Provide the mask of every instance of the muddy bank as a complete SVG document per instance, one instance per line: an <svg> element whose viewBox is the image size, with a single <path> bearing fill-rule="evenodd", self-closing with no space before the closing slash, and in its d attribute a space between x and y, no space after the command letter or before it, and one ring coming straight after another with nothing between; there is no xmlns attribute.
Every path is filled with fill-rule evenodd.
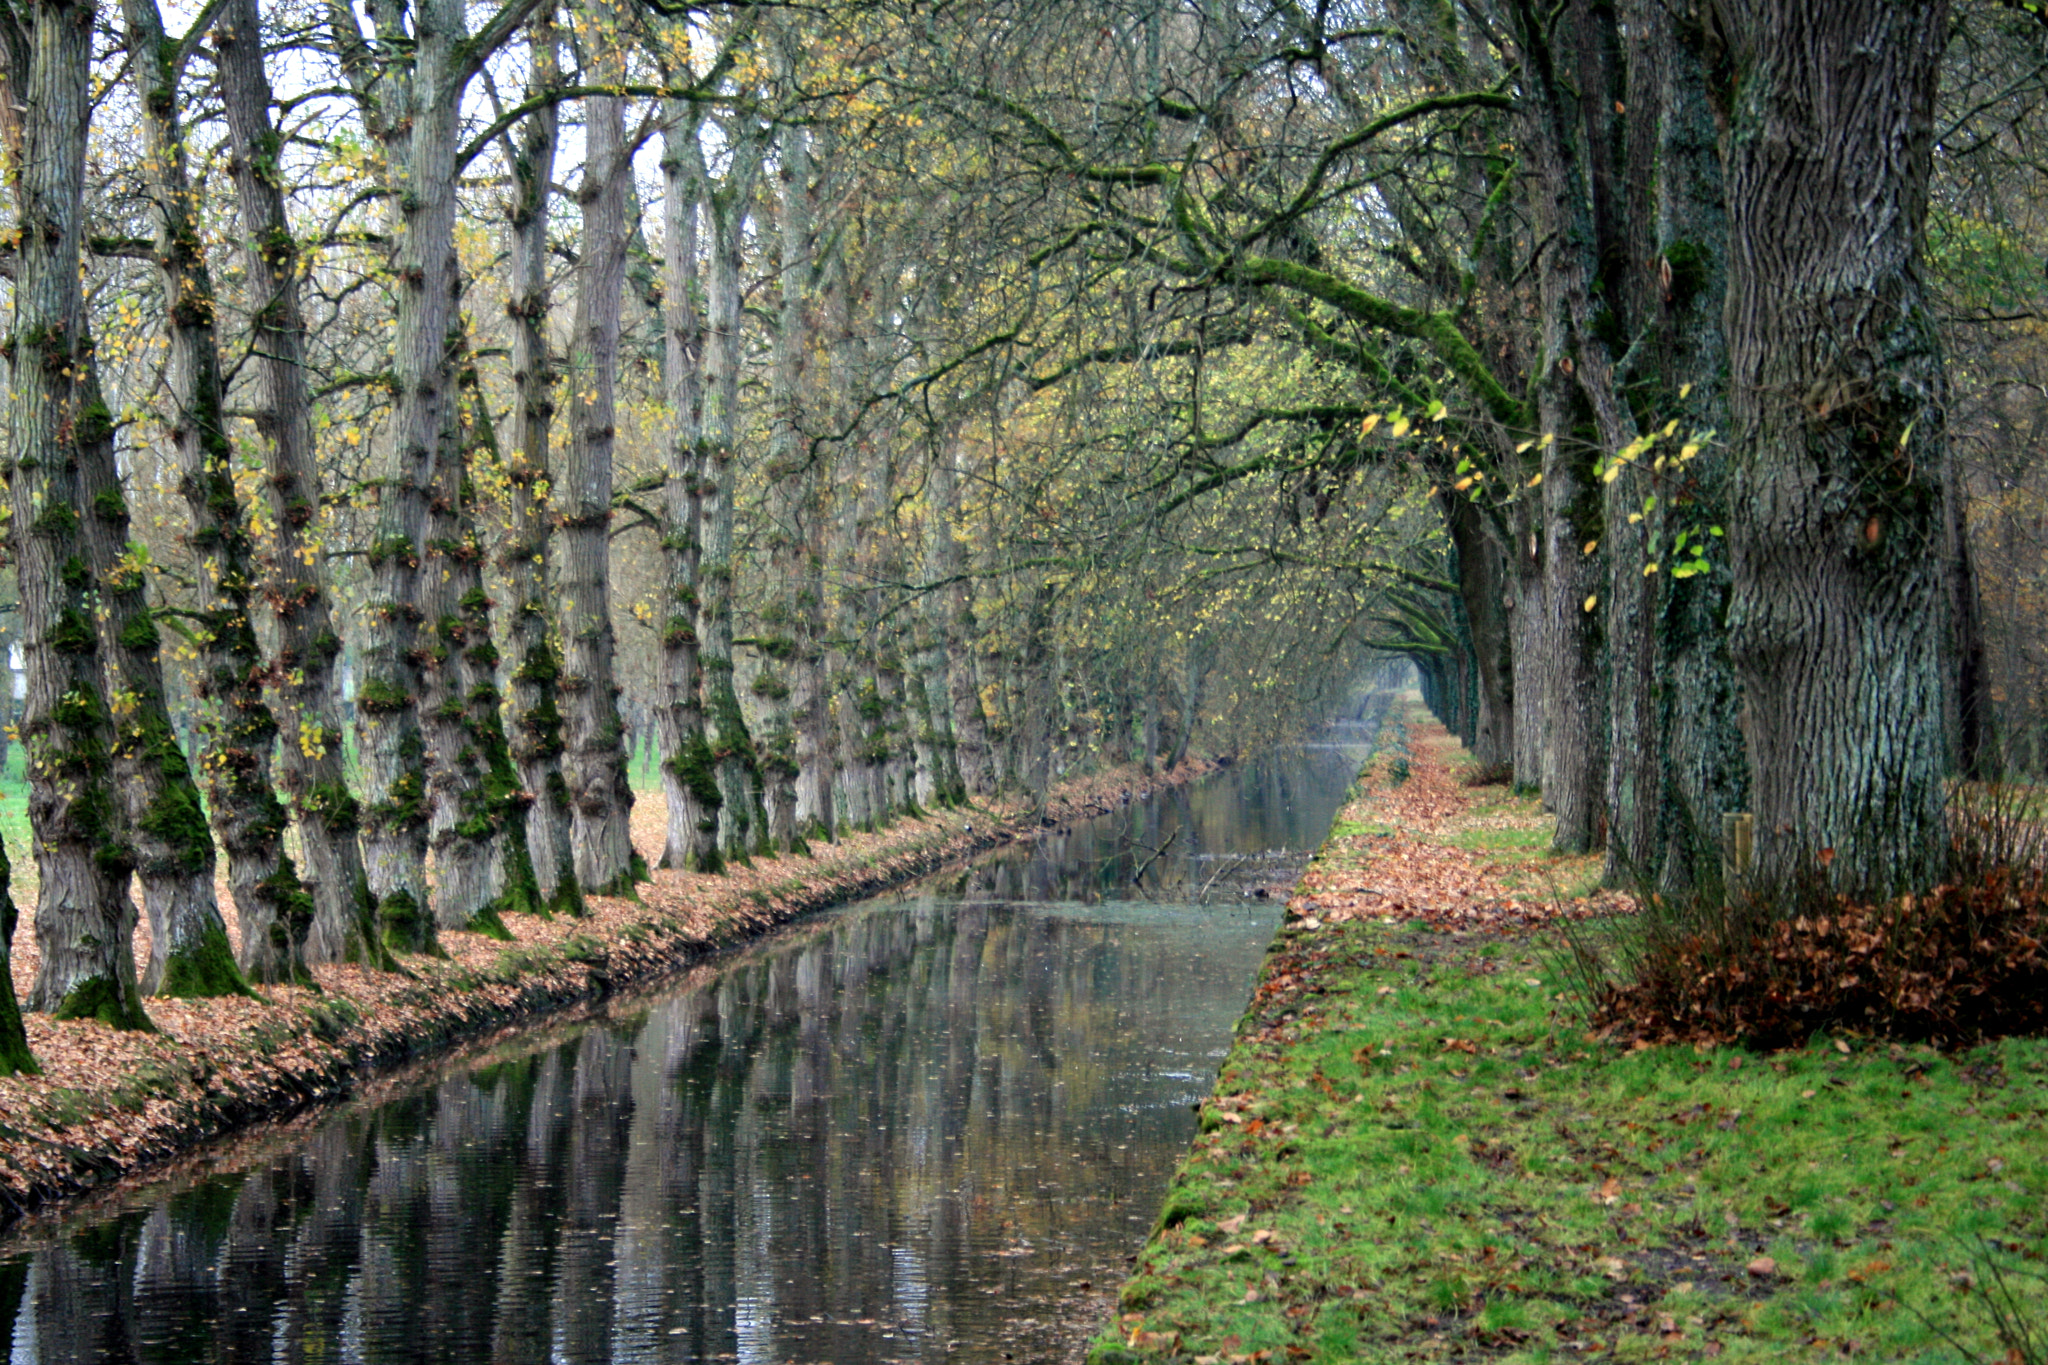
<svg viewBox="0 0 2048 1365"><path fill-rule="evenodd" d="M29 1038L44 1075L0 1079L0 1227L59 1200L157 1169L220 1137L348 1096L367 1080L523 1024L554 1017L672 976L717 949L745 941L797 915L886 889L959 858L1110 808L1128 796L1193 780L1217 765L1193 761L1164 776L1117 769L1062 784L1042 814L1018 805L939 813L823 847L815 857L763 859L720 878L660 871L635 900L592 898L586 918L553 920L508 916L516 941L506 943L463 932L443 933L444 957L407 959L404 976L340 967L317 969L318 990L268 987L260 1000L148 1001L157 1034L118 1033L95 1022L28 1017ZM658 851L664 814L657 795L635 809L635 843ZM17 989L25 989L36 965L26 914L15 945Z"/></svg>

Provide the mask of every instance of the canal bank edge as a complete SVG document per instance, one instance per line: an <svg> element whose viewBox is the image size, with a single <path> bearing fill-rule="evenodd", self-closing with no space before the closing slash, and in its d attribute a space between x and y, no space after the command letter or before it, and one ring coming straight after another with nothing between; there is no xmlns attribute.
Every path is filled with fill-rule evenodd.
<svg viewBox="0 0 2048 1365"><path fill-rule="evenodd" d="M1265 1365L1487 1357L1504 1365L1588 1356L1632 1360L2032 1359L2000 1325L2048 1322L2048 1040L2015 1038L1953 1054L1854 1036L1818 1036L1797 1051L1635 1044L1587 1034L1555 921L1611 915L1618 902L1597 890L1599 859L1549 855L1550 820L1505 787L1463 787L1470 761L1436 721L1410 700L1403 735L1375 758L1298 887L1150 1238L1087 1354L1089 1365Z"/></svg>
<svg viewBox="0 0 2048 1365"><path fill-rule="evenodd" d="M513 1027L540 1022L679 973L713 952L744 943L799 915L888 890L950 863L1209 774L1228 762L1198 758L1149 777L1133 766L1078 777L1055 787L1042 809L1019 803L936 812L820 848L813 856L764 858L721 877L658 871L636 901L591 897L586 918L549 920L507 915L514 942L443 931L444 957L407 958L403 977L348 967L315 969L320 989L266 988L261 999L149 1000L157 1034L118 1032L90 1019L60 1023L28 1017L44 1075L0 1078L0 1231L75 1197L160 1170L223 1138L348 1098L368 1079L448 1053Z"/></svg>

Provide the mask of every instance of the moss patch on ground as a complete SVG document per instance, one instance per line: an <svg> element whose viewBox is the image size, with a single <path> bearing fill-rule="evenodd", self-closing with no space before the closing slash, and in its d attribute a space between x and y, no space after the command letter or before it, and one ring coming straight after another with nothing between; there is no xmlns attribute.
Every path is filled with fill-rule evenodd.
<svg viewBox="0 0 2048 1365"><path fill-rule="evenodd" d="M1409 781L1365 793L1340 825L1400 827L1403 836L1332 837L1295 899L1158 1225L1089 1357L1097 1365L1121 1361L1634 1360L2004 1360L1991 1310L2001 1294L2023 1320L2048 1321L2048 1044L2016 1039L1954 1055L1842 1036L1773 1055L1733 1048L1625 1047L1586 1034L1550 932L1496 872L1491 897L1464 879L1475 852L1458 837L1488 794L1455 808L1442 733L1412 716ZM1608 905L1558 896L1551 913L1599 913Z"/></svg>

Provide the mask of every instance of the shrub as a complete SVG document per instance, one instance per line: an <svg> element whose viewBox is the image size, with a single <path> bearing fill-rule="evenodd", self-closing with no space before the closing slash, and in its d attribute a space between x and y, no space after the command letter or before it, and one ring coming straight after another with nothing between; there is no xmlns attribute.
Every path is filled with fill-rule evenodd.
<svg viewBox="0 0 2048 1365"><path fill-rule="evenodd" d="M1878 902L1855 900L1833 888L1819 860L1775 885L1748 885L1730 895L1713 885L1675 896L1639 892L1639 914L1601 929L1567 926L1568 964L1595 1028L1654 1041L1741 1041L1761 1046L1794 1046L1816 1031L1837 1029L1954 1046L1999 1036L2048 1030L2048 879L2040 823L2006 795L1994 790L1967 794L1951 804L1952 853L1948 880L1927 892Z"/></svg>

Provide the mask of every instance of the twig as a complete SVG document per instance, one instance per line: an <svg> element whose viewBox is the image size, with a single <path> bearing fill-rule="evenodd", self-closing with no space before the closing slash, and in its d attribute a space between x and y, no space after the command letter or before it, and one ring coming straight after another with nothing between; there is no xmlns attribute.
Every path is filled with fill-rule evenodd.
<svg viewBox="0 0 2048 1365"><path fill-rule="evenodd" d="M1222 876L1244 862L1249 860L1250 854L1241 854L1231 863L1219 869L1200 890L1196 899L1197 904L1204 902L1209 891Z"/></svg>
<svg viewBox="0 0 2048 1365"><path fill-rule="evenodd" d="M1131 880L1133 885L1141 883L1144 874L1173 844L1182 832L1177 828L1159 848L1153 851L1151 856L1133 872Z"/></svg>

